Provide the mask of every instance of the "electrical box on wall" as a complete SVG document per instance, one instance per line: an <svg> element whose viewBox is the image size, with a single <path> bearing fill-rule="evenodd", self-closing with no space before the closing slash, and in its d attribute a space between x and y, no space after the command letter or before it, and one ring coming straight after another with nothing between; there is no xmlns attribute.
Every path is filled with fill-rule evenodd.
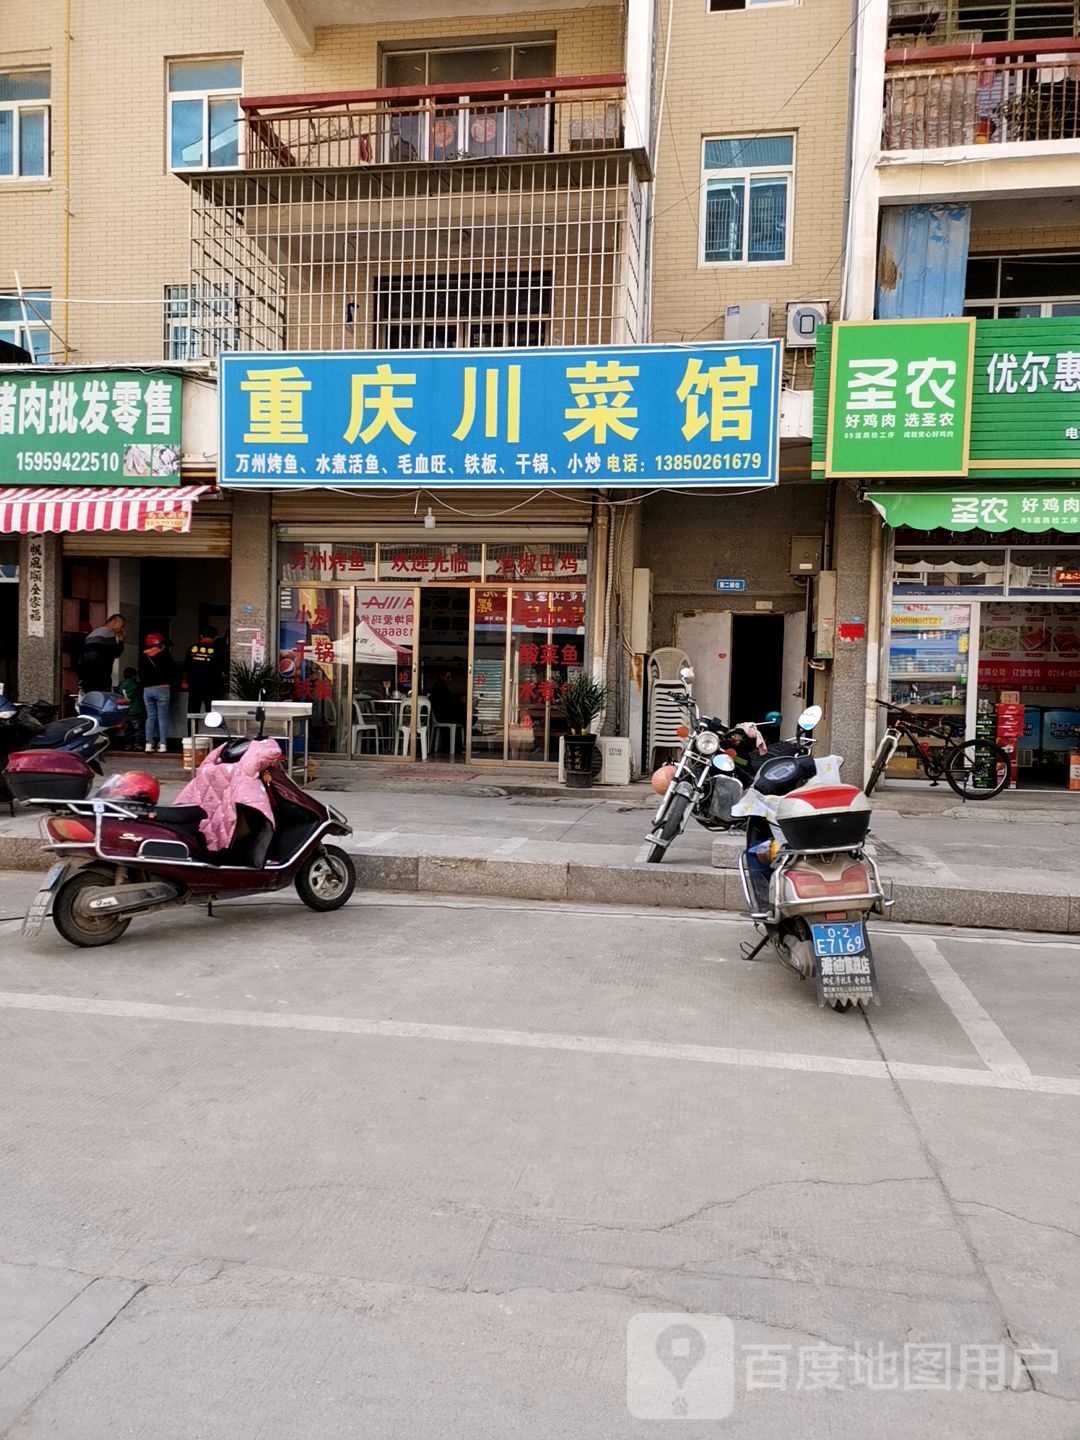
<svg viewBox="0 0 1080 1440"><path fill-rule="evenodd" d="M789 571L792 576L812 576L820 573L821 565L822 540L820 536L793 536L791 540Z"/></svg>
<svg viewBox="0 0 1080 1440"><path fill-rule="evenodd" d="M813 617L814 641L813 658L819 660L830 660L834 658L836 622L837 576L836 571L821 571L817 577L814 596Z"/></svg>
<svg viewBox="0 0 1080 1440"><path fill-rule="evenodd" d="M788 348L808 348L816 346L818 327L828 322L828 300L816 301L792 301L787 304L786 344Z"/></svg>
<svg viewBox="0 0 1080 1440"><path fill-rule="evenodd" d="M770 334L771 308L768 301L748 301L726 307L724 335L724 341L741 341L768 338Z"/></svg>
<svg viewBox="0 0 1080 1440"><path fill-rule="evenodd" d="M651 647L653 576L651 569L640 568L633 571L632 582L630 629L630 650L636 654L649 654Z"/></svg>

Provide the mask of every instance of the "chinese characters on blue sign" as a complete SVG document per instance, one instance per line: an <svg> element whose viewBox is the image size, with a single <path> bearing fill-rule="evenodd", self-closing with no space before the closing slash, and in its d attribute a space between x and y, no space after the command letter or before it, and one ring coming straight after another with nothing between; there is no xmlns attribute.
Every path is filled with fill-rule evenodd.
<svg viewBox="0 0 1080 1440"><path fill-rule="evenodd" d="M512 486L773 485L777 483L780 370L779 341L684 346L620 347L602 351L566 349L442 352L281 353L220 356L221 483L234 486L415 487L419 481L441 487Z"/></svg>

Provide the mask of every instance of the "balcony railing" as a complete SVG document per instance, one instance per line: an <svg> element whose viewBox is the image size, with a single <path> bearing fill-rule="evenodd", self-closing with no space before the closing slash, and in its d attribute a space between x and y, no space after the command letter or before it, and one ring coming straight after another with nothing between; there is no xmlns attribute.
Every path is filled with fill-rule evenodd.
<svg viewBox="0 0 1080 1440"><path fill-rule="evenodd" d="M240 101L246 133L245 168L257 170L334 169L405 163L437 163L580 153L622 149L624 75L604 75L434 86L417 93L386 89L346 93L245 98Z"/></svg>
<svg viewBox="0 0 1080 1440"><path fill-rule="evenodd" d="M979 144L994 145L1080 139L1080 38L896 50L887 52L883 138L883 150L923 150Z"/></svg>

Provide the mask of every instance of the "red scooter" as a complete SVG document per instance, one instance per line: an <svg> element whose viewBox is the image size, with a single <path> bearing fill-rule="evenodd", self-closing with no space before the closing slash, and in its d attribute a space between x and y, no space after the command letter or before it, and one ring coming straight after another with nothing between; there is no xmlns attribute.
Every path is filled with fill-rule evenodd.
<svg viewBox="0 0 1080 1440"><path fill-rule="evenodd" d="M41 820L45 848L58 856L26 915L22 932L27 938L37 935L49 915L61 936L74 946L91 947L112 943L125 933L133 916L197 901L211 906L214 899L273 892L294 884L300 899L314 911L333 911L346 904L356 885L355 867L349 854L325 839L353 833L346 817L302 791L276 762L263 770L259 779L267 793L275 823L251 806L238 804L236 830L228 849L210 851L199 828L207 813L197 805L161 806L157 802L161 788L152 776L135 771L109 778L92 799L48 803L51 813ZM251 737L231 737L202 763L206 765L235 766L252 743ZM204 722L211 728L222 728L221 716L213 715Z"/></svg>

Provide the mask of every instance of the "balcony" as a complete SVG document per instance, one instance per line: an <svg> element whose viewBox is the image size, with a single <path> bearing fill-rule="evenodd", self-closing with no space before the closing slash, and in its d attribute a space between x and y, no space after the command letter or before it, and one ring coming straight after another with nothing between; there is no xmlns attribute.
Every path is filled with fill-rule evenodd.
<svg viewBox="0 0 1080 1440"><path fill-rule="evenodd" d="M464 95L460 85L436 85L417 93L391 89L299 96L251 97L240 100L246 139L245 168L249 170L330 170L378 165L451 163L582 154L623 149L624 75L602 75L518 81L472 82Z"/></svg>
<svg viewBox="0 0 1080 1440"><path fill-rule="evenodd" d="M214 355L226 343L248 350L336 350L616 344L639 339L644 291L642 235L647 159L624 144L622 75L469 84L404 95L401 91L244 98L244 163L240 169L184 172L192 193L191 254L192 330L202 355ZM222 305L229 309L229 326L222 330Z"/></svg>
<svg viewBox="0 0 1080 1440"><path fill-rule="evenodd" d="M887 152L918 152L978 145L1015 147L1048 142L1080 142L1080 39L1067 38L905 49L887 51L882 149Z"/></svg>

